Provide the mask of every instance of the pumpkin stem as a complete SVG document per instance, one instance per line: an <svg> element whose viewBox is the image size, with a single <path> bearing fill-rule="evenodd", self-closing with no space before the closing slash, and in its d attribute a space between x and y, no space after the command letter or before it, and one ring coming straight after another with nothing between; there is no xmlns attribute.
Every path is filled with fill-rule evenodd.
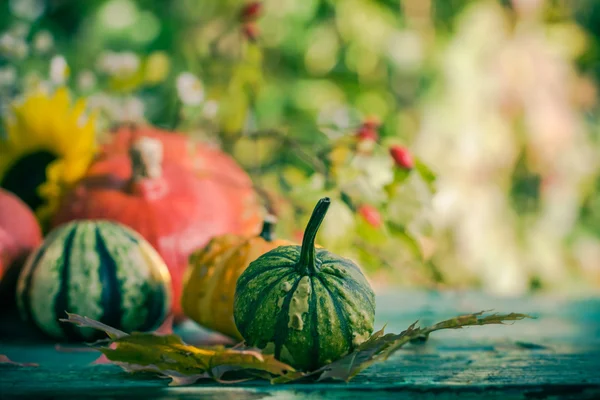
<svg viewBox="0 0 600 400"><path fill-rule="evenodd" d="M161 142L157 139L146 137L142 137L134 142L129 149L129 153L132 164L132 180L135 181L148 178L152 179L159 178L162 174L162 169L163 147Z"/></svg>
<svg viewBox="0 0 600 400"><path fill-rule="evenodd" d="M270 214L269 214L265 216L261 232L259 236L263 238L265 241L270 242L274 240L274 230L277 219L274 215Z"/></svg>
<svg viewBox="0 0 600 400"><path fill-rule="evenodd" d="M315 246L315 241L318 230L326 214L331 202L330 198L327 197L320 199L314 209L303 236L300 259L297 265L300 273L304 275L315 275L318 271L318 267L316 263Z"/></svg>

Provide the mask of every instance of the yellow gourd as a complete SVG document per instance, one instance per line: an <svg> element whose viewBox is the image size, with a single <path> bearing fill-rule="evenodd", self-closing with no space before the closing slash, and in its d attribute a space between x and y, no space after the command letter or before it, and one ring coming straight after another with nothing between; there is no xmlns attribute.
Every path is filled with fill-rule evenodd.
<svg viewBox="0 0 600 400"><path fill-rule="evenodd" d="M274 217L269 216L265 219L262 231L259 235L250 237L239 235L227 234L215 237L204 248L193 253L189 259L189 264L185 274L182 301L182 308L185 315L206 328L219 332L236 339L243 340L235 325L233 314L233 305L237 280L250 263L262 255L280 246L293 245L291 241L273 239Z"/></svg>

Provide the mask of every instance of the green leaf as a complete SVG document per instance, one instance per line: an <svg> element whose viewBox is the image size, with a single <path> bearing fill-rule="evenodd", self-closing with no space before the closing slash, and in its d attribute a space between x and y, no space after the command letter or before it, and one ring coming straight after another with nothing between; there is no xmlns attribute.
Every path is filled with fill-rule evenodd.
<svg viewBox="0 0 600 400"><path fill-rule="evenodd" d="M397 240L401 241L404 246L415 256L422 260L423 257L423 252L421 246L416 238L408 232L406 228L392 221L388 221L386 225L393 236Z"/></svg>
<svg viewBox="0 0 600 400"><path fill-rule="evenodd" d="M432 170L424 163L419 160L420 159L415 159L415 168L420 175L423 180L428 184L430 190L435 191L434 185L436 181L436 176Z"/></svg>

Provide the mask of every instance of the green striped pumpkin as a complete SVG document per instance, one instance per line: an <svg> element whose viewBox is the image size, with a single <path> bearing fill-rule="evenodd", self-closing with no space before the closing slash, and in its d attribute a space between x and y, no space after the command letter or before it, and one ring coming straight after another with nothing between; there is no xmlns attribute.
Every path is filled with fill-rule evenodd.
<svg viewBox="0 0 600 400"><path fill-rule="evenodd" d="M58 318L66 318L66 312L82 315L127 332L151 330L159 326L166 316L171 304L170 276L165 264L149 243L133 230L115 222L81 220L62 225L51 231L42 244L29 258L20 274L17 289L17 301L20 313L25 320L31 322L52 338L74 340L93 340L103 336L97 331L60 322Z"/></svg>
<svg viewBox="0 0 600 400"><path fill-rule="evenodd" d="M322 248L315 248L315 237L330 204L329 197L320 200L313 212L304 235L302 246L281 246L261 256L251 263L237 281L234 305L234 317L237 328L249 346L257 347L300 370L309 371L329 363L352 351L371 336L373 328L375 305L374 293L359 267L351 261L333 254Z"/></svg>

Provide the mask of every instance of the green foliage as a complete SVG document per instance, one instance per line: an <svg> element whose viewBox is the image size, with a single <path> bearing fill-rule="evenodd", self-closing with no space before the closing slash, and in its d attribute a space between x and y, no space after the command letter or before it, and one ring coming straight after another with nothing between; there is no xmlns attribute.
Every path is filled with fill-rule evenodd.
<svg viewBox="0 0 600 400"><path fill-rule="evenodd" d="M595 0L539 2L529 8L523 0L399 0L342 0L264 1L262 12L249 22L239 20L245 0L189 0L155 1L111 0L46 2L27 0L0 2L0 35L10 35L10 47L0 49L0 104L3 108L33 87L67 85L75 95L88 97L90 110L98 113L102 133L121 123L147 123L181 131L225 149L250 173L269 210L280 214L279 236L294 238L317 198L331 196L337 227L325 226L318 240L340 254L356 259L379 282L433 285L441 279L451 286L470 281L503 292L521 292L533 279L550 288L566 284L565 276L588 275L600 250L596 224L598 190L592 184L600 175L596 90L600 8ZM394 166L387 149L400 144L414 153L415 167L409 171ZM372 116L379 120L378 140L372 147L356 139L362 124ZM50 76L50 59L63 55L68 66L68 77ZM384 223L376 229L358 211L365 205L376 207ZM595 271L591 279L575 279L573 286L600 281ZM196 77L197 85L180 80L185 73ZM555 206L563 201L564 221ZM569 215L580 216L569 223Z"/></svg>

